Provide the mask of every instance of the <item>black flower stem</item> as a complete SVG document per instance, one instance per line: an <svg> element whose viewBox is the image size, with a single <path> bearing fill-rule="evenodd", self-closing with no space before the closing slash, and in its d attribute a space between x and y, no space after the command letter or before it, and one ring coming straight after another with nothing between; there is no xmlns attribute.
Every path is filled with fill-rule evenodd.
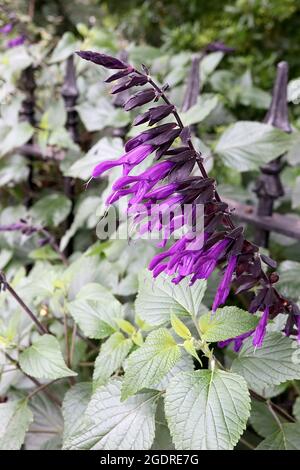
<svg viewBox="0 0 300 470"><path fill-rule="evenodd" d="M174 106L172 113L176 120L181 130L183 130L184 126L182 121L176 108L170 101L162 89L154 82L152 78L148 77L148 81L151 86L157 91L166 104ZM195 155L197 164L200 171L204 179L209 177L202 162L200 158L196 158L199 156L199 152L197 152L190 138L188 138L187 142L190 149ZM226 217L226 221L231 229L236 228L230 216L227 213ZM217 202L222 202L221 198L216 189L215 191L215 198ZM144 75L141 71L135 70L135 72Z"/></svg>
<svg viewBox="0 0 300 470"><path fill-rule="evenodd" d="M5 273L1 272L0 273L0 286L3 285L5 291L6 288L8 291L21 307L25 312L31 319L35 324L37 327L38 331L41 335L49 333L48 332L46 328L43 324L42 324L31 310L24 302L19 296L6 279Z"/></svg>

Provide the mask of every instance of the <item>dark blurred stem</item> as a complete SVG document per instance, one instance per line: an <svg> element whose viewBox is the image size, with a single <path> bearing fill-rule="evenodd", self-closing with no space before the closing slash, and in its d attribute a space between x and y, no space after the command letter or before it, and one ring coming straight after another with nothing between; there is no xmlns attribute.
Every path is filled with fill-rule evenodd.
<svg viewBox="0 0 300 470"><path fill-rule="evenodd" d="M9 283L7 281L4 273L0 272L0 285L3 285L4 289L8 291L21 307L24 311L31 319L35 324L37 327L38 331L41 335L45 334L49 333L48 332L45 326L39 321L35 315L19 296Z"/></svg>

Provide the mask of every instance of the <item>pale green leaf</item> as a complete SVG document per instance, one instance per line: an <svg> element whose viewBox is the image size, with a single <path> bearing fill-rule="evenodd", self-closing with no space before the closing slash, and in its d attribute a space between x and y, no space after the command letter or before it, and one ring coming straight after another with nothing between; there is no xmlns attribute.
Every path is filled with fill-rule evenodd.
<svg viewBox="0 0 300 470"><path fill-rule="evenodd" d="M113 333L117 328L117 321L123 317L122 304L105 288L100 285L88 284L81 289L74 301L68 303L67 307L70 313L76 322L80 327L86 336L98 339L105 338ZM97 288L95 291L95 285Z"/></svg>
<svg viewBox="0 0 300 470"><path fill-rule="evenodd" d="M63 401L62 410L64 421L63 444L63 449L68 449L72 447L73 440L85 432L88 426L88 421L85 417L85 412L92 394L92 384L83 382L77 384L70 389L66 394Z"/></svg>
<svg viewBox="0 0 300 470"><path fill-rule="evenodd" d="M76 376L77 374L68 368L65 363L57 339L51 335L46 334L34 340L31 346L24 350L19 357L19 362L22 370L27 374L33 377L40 378L45 378L54 380L59 378L71 376Z"/></svg>
<svg viewBox="0 0 300 470"><path fill-rule="evenodd" d="M34 128L27 122L20 122L13 126L2 141L0 145L0 156L2 156L16 148L26 143L33 136Z"/></svg>
<svg viewBox="0 0 300 470"><path fill-rule="evenodd" d="M29 403L29 407L33 414L33 420L26 434L25 445L26 450L39 450L50 445L50 441L54 444L53 439L56 439L57 443L61 443L61 437L63 429L63 421L60 407L50 399L49 399L45 393L38 393L32 397Z"/></svg>
<svg viewBox="0 0 300 470"><path fill-rule="evenodd" d="M175 448L179 450L228 450L233 449L245 429L250 412L250 398L246 383L242 377L228 372L220 371L200 370L192 373L183 373L172 379L166 391L165 406L165 411Z"/></svg>
<svg viewBox="0 0 300 470"><path fill-rule="evenodd" d="M171 325L174 330L178 336L184 339L190 339L191 337L191 333L189 329L186 326L176 315L172 313L171 316Z"/></svg>
<svg viewBox="0 0 300 470"><path fill-rule="evenodd" d="M150 388L159 382L172 368L180 358L181 353L179 347L170 333L167 329L161 328L149 334L144 344L130 355L126 367L122 391L122 399L125 399L134 394L138 391L144 388Z"/></svg>
<svg viewBox="0 0 300 470"><path fill-rule="evenodd" d="M200 312L202 307L201 303L206 289L206 280L198 280L193 286L189 286L189 279L185 277L179 285L175 285L171 282L172 278L166 275L161 275L154 280L151 273L147 270L141 273L139 280L139 290L136 302L136 311L140 318L151 325L160 325L169 323L170 317L172 313L178 316L187 316L192 315L196 317Z"/></svg>
<svg viewBox="0 0 300 470"><path fill-rule="evenodd" d="M27 400L13 400L0 404L0 450L19 450L23 443L25 438L25 434L29 426L33 419L32 413L29 409Z"/></svg>
<svg viewBox="0 0 300 470"><path fill-rule="evenodd" d="M294 137L279 129L273 127L267 124L257 122L245 121L239 121L227 129L220 138L215 150L223 159L224 163L229 167L242 172L244 171L257 170L263 165L281 155L290 149L293 143Z"/></svg>
<svg viewBox="0 0 300 470"><path fill-rule="evenodd" d="M212 342L223 341L243 334L251 330L255 329L259 321L257 317L237 307L231 306L233 307L225 307L217 309L214 313L209 312L201 316L199 320L199 324L202 339L208 342Z"/></svg>
<svg viewBox="0 0 300 470"><path fill-rule="evenodd" d="M79 41L76 38L74 34L70 32L65 32L61 38L53 51L49 62L50 64L63 61L65 60L77 50L79 45Z"/></svg>
<svg viewBox="0 0 300 470"><path fill-rule="evenodd" d="M215 95L209 94L205 94L198 97L197 103L193 106L186 112L182 112L180 116L185 126L189 126L198 123L202 121L215 109L218 104L218 97Z"/></svg>
<svg viewBox="0 0 300 470"><path fill-rule="evenodd" d="M113 379L106 385L98 388L94 394L87 408L85 415L87 426L84 431L80 429L72 438L65 443L64 448L71 450L82 450L86 449L99 450L146 450L150 448L154 440L155 428L155 418L156 406L159 392L154 392L142 393L130 398L124 402L120 401L121 389L121 379Z"/></svg>
<svg viewBox="0 0 300 470"><path fill-rule="evenodd" d="M288 380L296 379L300 379L300 362L297 356L297 345L293 340L279 333L273 332L266 334L262 347L256 349L252 344L252 338L248 338L245 342L243 347L238 356L233 362L232 367L233 371L242 375L246 380L251 388L260 389L265 385L277 385Z"/></svg>
<svg viewBox="0 0 300 470"><path fill-rule="evenodd" d="M125 338L121 332L116 332L104 343L102 344L99 355L97 357L95 362L95 366L93 375L94 387L104 384L115 371L122 366L124 360L125 360L133 345L133 341L129 338Z"/></svg>

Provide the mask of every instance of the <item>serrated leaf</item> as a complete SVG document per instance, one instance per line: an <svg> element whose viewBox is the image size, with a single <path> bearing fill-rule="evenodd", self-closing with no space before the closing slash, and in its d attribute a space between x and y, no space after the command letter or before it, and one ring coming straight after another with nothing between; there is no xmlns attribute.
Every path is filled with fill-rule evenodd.
<svg viewBox="0 0 300 470"><path fill-rule="evenodd" d="M208 342L214 342L221 341L238 336L247 332L255 329L259 321L259 319L250 313L233 306L231 307L225 307L217 309L215 313L207 313L201 316L199 320L199 324L202 339Z"/></svg>
<svg viewBox="0 0 300 470"><path fill-rule="evenodd" d="M120 379L113 379L106 385L98 388L92 397L85 414L85 418L89 425L85 431L81 431L64 445L64 449L74 450L78 449L107 450L146 450L150 448L154 440L155 428L155 416L157 401L159 393L155 392L142 393L130 398L124 402L121 402L121 385L122 383Z"/></svg>
<svg viewBox="0 0 300 470"><path fill-rule="evenodd" d="M21 399L23 400L13 400L0 404L0 450L19 450L23 443L25 438L25 434L33 418L32 412L29 409L27 400Z"/></svg>
<svg viewBox="0 0 300 470"><path fill-rule="evenodd" d="M150 388L156 384L169 372L179 359L181 354L179 347L170 333L167 329L161 328L149 334L144 344L130 355L128 361L125 373L122 389L122 398L124 400L138 391L144 388Z"/></svg>
<svg viewBox="0 0 300 470"><path fill-rule="evenodd" d="M277 385L288 380L296 379L300 378L300 364L297 358L297 346L293 340L279 333L272 332L266 334L262 347L255 349L250 338L246 340L242 349L238 357L233 361L232 366L233 371L242 375L247 381L249 386L255 390L256 388L260 389L265 385Z"/></svg>
<svg viewBox="0 0 300 470"><path fill-rule="evenodd" d="M172 368L163 378L160 382L152 387L156 390L165 391L173 377L184 372L190 372L194 371L194 363L192 358L186 351L182 350L181 352L181 356L174 366Z"/></svg>
<svg viewBox="0 0 300 470"><path fill-rule="evenodd" d="M300 423L288 423L286 424L282 424L281 429L268 436L265 440L260 443L256 449L257 450L300 450Z"/></svg>
<svg viewBox="0 0 300 470"><path fill-rule="evenodd" d="M66 394L63 401L62 410L64 421L63 446L64 449L68 449L72 447L73 439L75 439L86 431L88 427L88 420L85 419L85 412L92 394L92 384L83 382L77 384L70 389Z"/></svg>
<svg viewBox="0 0 300 470"><path fill-rule="evenodd" d="M139 290L136 302L136 311L140 318L151 325L161 325L169 323L170 317L172 313L178 316L187 316L192 315L197 317L202 307L201 304L206 288L206 280L198 280L193 286L189 286L189 279L185 278L179 285L175 285L171 282L172 278L166 275L161 275L154 280L150 272L147 270L140 275L139 282Z"/></svg>
<svg viewBox="0 0 300 470"><path fill-rule="evenodd" d="M40 378L45 378L54 380L59 378L71 376L76 376L77 374L67 367L64 361L57 339L51 335L46 334L33 341L32 345L22 352L19 357L19 362L22 370L27 374L33 377Z"/></svg>
<svg viewBox="0 0 300 470"><path fill-rule="evenodd" d="M129 338L125 338L121 332L116 332L104 343L102 344L100 352L96 359L95 364L94 371L93 375L94 387L98 387L99 385L103 385L116 370L122 366L123 362L132 348L133 344L132 340Z"/></svg>
<svg viewBox="0 0 300 470"><path fill-rule="evenodd" d="M190 331L185 325L175 314L171 314L171 325L177 335L184 339L190 339L191 337L191 333Z"/></svg>
<svg viewBox="0 0 300 470"><path fill-rule="evenodd" d="M100 285L88 284L83 287L77 295L75 300L67 304L67 308L74 319L87 337L99 339L105 338L115 332L118 326L118 321L123 317L122 307L121 303L105 288Z"/></svg>
<svg viewBox="0 0 300 470"><path fill-rule="evenodd" d="M26 434L25 445L25 450L37 450L54 445L54 438L57 444L60 443L60 449L61 447L61 437L63 429L63 421L60 407L46 396L45 393L39 393L32 397L29 403L29 407L33 414L33 420Z"/></svg>
<svg viewBox="0 0 300 470"><path fill-rule="evenodd" d="M242 172L244 171L257 170L263 165L288 151L292 146L294 137L277 128L259 122L243 121L239 121L227 129L220 138L215 150L223 159L224 163L229 167Z"/></svg>
<svg viewBox="0 0 300 470"><path fill-rule="evenodd" d="M175 448L179 450L230 450L236 445L245 428L250 412L250 399L248 390L245 380L238 375L218 370L213 371L207 370L200 370L192 373L183 373L172 379L166 391L165 406L165 411Z"/></svg>

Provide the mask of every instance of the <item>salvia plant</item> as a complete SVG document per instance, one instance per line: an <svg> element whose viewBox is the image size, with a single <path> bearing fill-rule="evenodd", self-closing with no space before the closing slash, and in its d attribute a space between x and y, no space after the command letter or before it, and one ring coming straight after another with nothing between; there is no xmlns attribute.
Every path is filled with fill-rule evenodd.
<svg viewBox="0 0 300 470"><path fill-rule="evenodd" d="M85 49L94 47L86 31L86 43L82 46L68 34L51 54L50 63L61 82L61 71L58 64L68 58L68 73L73 70L72 90L76 89L74 62L81 75L82 100L76 107L87 131L93 132L112 127L118 136L110 139L104 133L86 157L66 131L68 123L56 124L63 114L60 102L41 116L36 129L39 145L46 148L41 166L48 172L53 163L61 172L66 194L48 195L27 207L26 211L4 209L0 215L0 233L8 242L0 256L0 266L1 308L0 337L0 449L126 450L173 449L183 450L280 449L300 449L300 358L299 354L300 326L299 295L288 288L291 276L297 277L297 263L289 262L286 270L278 268L266 249L262 251L245 236L244 228L236 224L234 215L220 195L215 179L208 175L205 152L201 153L196 143L194 126L198 118L187 124L187 113L197 107L200 83L199 66L211 54L231 54L234 50L220 42L210 44L193 56L183 99L177 107L170 86L161 84L146 66L136 67L125 52L116 57ZM265 120L264 133L282 129L281 142L292 132L287 122L286 87L285 83L275 88L272 104ZM102 215L98 227L107 224L112 208L116 208L118 229L129 218L131 223L128 240L114 238L81 244L80 229L90 234ZM26 36L15 36L15 24L7 24L0 32L5 40L6 58L22 52L24 60L33 60L34 50L26 57ZM30 244L31 264L26 267L10 264L10 239L22 252L24 239ZM79 184L80 202L71 204L69 177L89 179L86 190ZM99 86L104 124L92 122L97 109ZM111 92L113 105L103 98L101 77ZM46 68L39 79L49 95L49 75ZM29 132L17 142L20 146L32 139L33 130ZM229 128L220 138L218 147L233 134ZM249 171L252 163L235 159ZM269 161L285 152L273 151ZM99 191L107 198L101 208ZM216 106L214 97L209 96L209 106ZM59 244L56 234L60 228L63 234ZM38 105L44 106L44 96L41 92ZM12 147L8 149L1 150L6 159ZM60 159L60 149L68 156ZM71 43L71 53L64 55Z"/></svg>

